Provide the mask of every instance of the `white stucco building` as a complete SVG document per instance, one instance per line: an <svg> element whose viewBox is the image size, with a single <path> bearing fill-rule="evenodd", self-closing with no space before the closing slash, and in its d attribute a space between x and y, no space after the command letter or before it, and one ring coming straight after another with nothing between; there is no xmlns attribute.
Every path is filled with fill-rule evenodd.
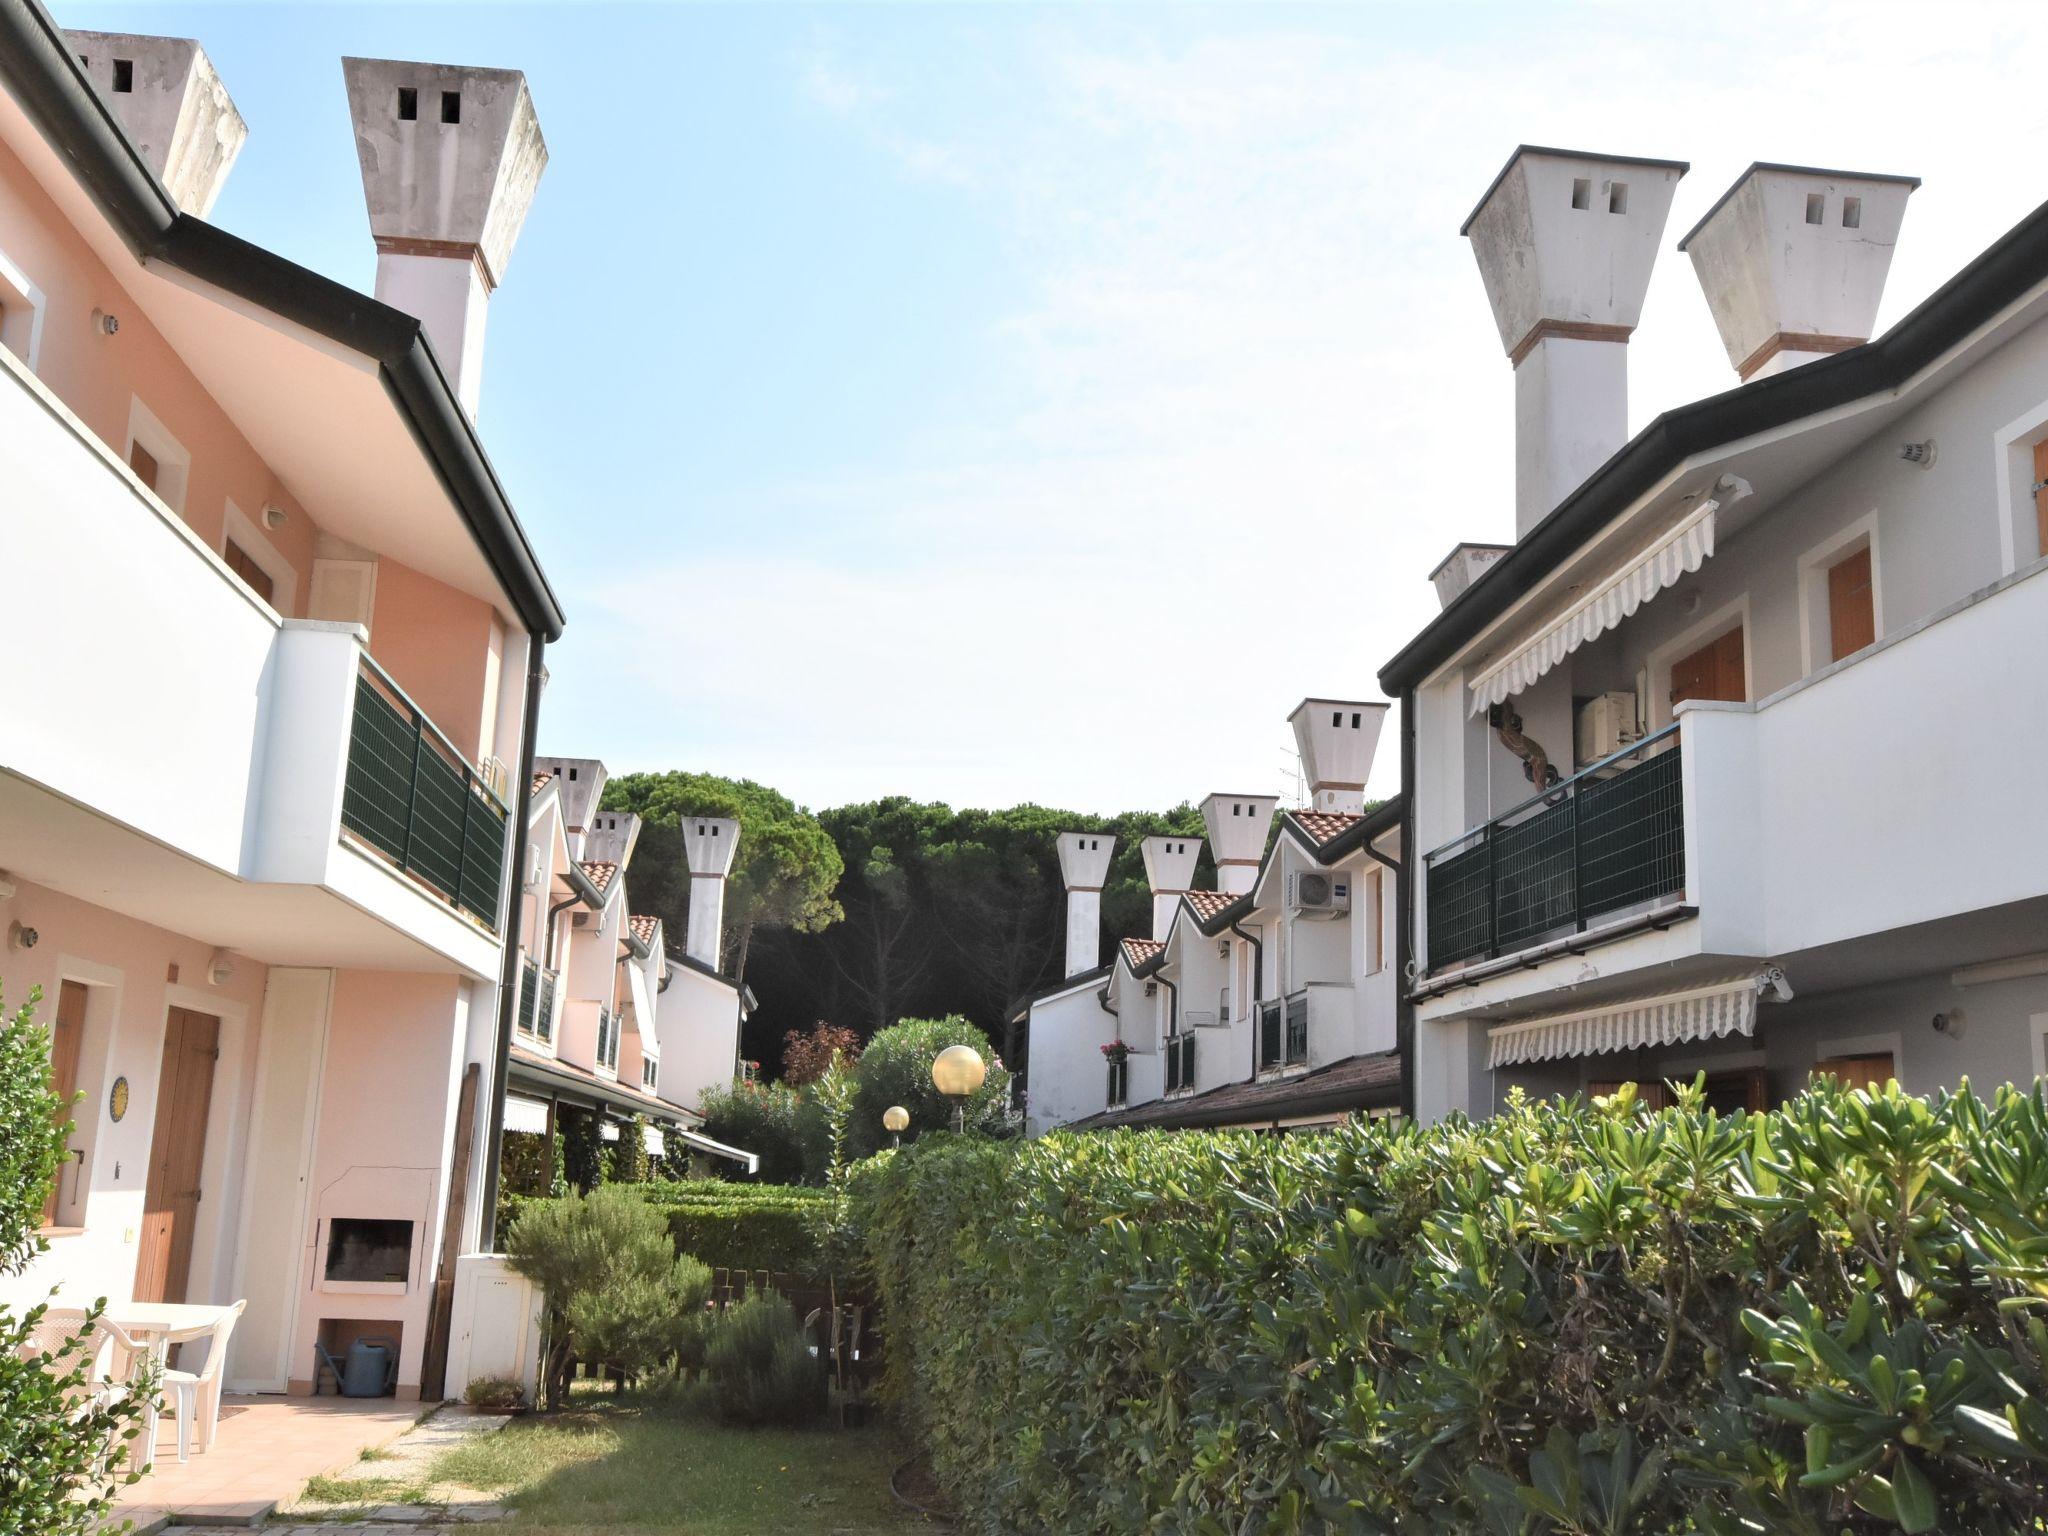
<svg viewBox="0 0 2048 1536"><path fill-rule="evenodd" d="M1522 148L1466 225L1516 378L1517 533L1513 547L1461 546L1437 575L1443 613L1381 671L1381 687L1404 702L1416 1113L1485 1112L1512 1086L1559 1093L1705 1074L1723 1106L1777 1103L1821 1069L1858 1082L1897 1076L1910 1090L2028 1080L2041 1071L2048 1023L2048 812L2028 781L2048 742L2048 687L2038 663L2048 626L2048 207L2033 213L1884 335L1868 340L1913 180L1761 163L1744 173L1677 244L1690 259L1738 375L1729 391L1666 412L1631 437L1617 380L1681 165ZM1541 362L1557 350L1584 355L1568 368Z"/></svg>

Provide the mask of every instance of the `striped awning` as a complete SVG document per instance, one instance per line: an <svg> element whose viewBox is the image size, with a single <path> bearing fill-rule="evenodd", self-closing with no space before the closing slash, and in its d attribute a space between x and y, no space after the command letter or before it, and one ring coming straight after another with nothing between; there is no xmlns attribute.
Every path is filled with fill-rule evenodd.
<svg viewBox="0 0 2048 1536"><path fill-rule="evenodd" d="M1773 967L1685 990L1620 1000L1594 1008L1502 1024L1489 1031L1489 1067L1498 1067L1753 1034L1759 998L1767 992L1782 998L1791 995L1781 972Z"/></svg>
<svg viewBox="0 0 2048 1536"><path fill-rule="evenodd" d="M1717 511L1750 494L1749 484L1734 476L1723 476L1697 505L1674 525L1593 583L1589 590L1527 640L1471 680L1471 714L1476 715L1526 690L1574 651L1617 626L1651 598L1699 568L1714 553Z"/></svg>
<svg viewBox="0 0 2048 1536"><path fill-rule="evenodd" d="M503 1129L509 1131L538 1134L546 1133L548 1122L548 1108L544 1102L509 1094L505 1098Z"/></svg>

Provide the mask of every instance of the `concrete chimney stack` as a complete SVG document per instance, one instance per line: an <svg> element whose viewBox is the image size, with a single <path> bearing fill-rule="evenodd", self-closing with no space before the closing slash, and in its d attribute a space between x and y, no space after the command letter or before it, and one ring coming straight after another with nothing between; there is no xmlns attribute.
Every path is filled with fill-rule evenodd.
<svg viewBox="0 0 2048 1536"><path fill-rule="evenodd" d="M1069 978L1095 970L1101 964L1101 896L1115 846L1113 835L1093 832L1064 832L1057 837L1058 858L1067 896L1066 949L1065 976Z"/></svg>
<svg viewBox="0 0 2048 1536"><path fill-rule="evenodd" d="M467 413L475 417L480 393L486 305L502 277L548 159L524 74L511 71L344 57L343 68L372 232L378 252L376 298L419 318Z"/></svg>
<svg viewBox="0 0 2048 1536"><path fill-rule="evenodd" d="M1509 551L1510 546L1468 543L1459 543L1430 575L1440 601L1440 608L1446 608L1489 568Z"/></svg>
<svg viewBox="0 0 2048 1536"><path fill-rule="evenodd" d="M1155 836L1147 836L1142 842L1141 849L1148 882L1153 897L1152 938L1161 941L1166 939L1181 897L1190 890L1202 847L1202 839L1185 836Z"/></svg>
<svg viewBox="0 0 2048 1536"><path fill-rule="evenodd" d="M584 838L598 809L608 778L606 767L600 760L551 757L535 757L535 772L552 775L557 781L556 787L571 857L589 857L584 852Z"/></svg>
<svg viewBox="0 0 2048 1536"><path fill-rule="evenodd" d="M1309 810L1333 814L1361 814L1364 808L1364 792L1388 704L1307 698L1289 715L1309 789Z"/></svg>
<svg viewBox="0 0 2048 1536"><path fill-rule="evenodd" d="M723 933L723 906L726 884L734 859L740 829L737 820L713 817L685 817L681 825L691 879L685 949L687 956L715 970L719 967Z"/></svg>
<svg viewBox="0 0 2048 1536"><path fill-rule="evenodd" d="M1516 526L1521 538L1627 441L1627 340L1636 326L1677 183L1689 167L1679 162L1521 146L1514 152L1460 231L1471 240L1504 349L1515 371Z"/></svg>
<svg viewBox="0 0 2048 1536"><path fill-rule="evenodd" d="M1217 890L1229 894L1241 894L1251 889L1266 848L1271 822L1278 805L1277 797L1260 795L1213 793L1204 800L1201 807L1208 834L1208 840L1217 869Z"/></svg>
<svg viewBox="0 0 2048 1536"><path fill-rule="evenodd" d="M1832 171L1760 162L1750 166L1677 246L1692 261L1730 360L1744 383L1862 344L1870 338L1909 196L1920 184L1917 178Z"/></svg>
<svg viewBox="0 0 2048 1536"><path fill-rule="evenodd" d="M68 29L65 35L88 77L180 209L200 219L208 216L248 135L247 127L205 51L192 39Z"/></svg>

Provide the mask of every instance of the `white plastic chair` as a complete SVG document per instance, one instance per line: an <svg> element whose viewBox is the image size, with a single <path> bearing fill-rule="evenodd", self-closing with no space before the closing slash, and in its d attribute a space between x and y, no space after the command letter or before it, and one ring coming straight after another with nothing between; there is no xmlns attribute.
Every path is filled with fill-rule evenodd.
<svg viewBox="0 0 2048 1536"><path fill-rule="evenodd" d="M90 1354L85 1383L73 1393L71 1407L80 1412L113 1402L134 1392L137 1370L152 1357L152 1347L102 1317L95 1325L88 1346ZM86 1325L87 1313L78 1309L50 1308L29 1331L21 1352L55 1358ZM146 1401L139 1435L127 1445L128 1469L139 1474L148 1466L154 1446L159 1407L154 1393Z"/></svg>
<svg viewBox="0 0 2048 1536"><path fill-rule="evenodd" d="M161 1374L165 1394L175 1397L179 1461L189 1460L194 1424L200 1426L199 1450L209 1451L216 1437L221 1398L221 1374L232 1330L246 1306L246 1300L238 1301L206 1336L209 1341L205 1360L197 1374L169 1368Z"/></svg>

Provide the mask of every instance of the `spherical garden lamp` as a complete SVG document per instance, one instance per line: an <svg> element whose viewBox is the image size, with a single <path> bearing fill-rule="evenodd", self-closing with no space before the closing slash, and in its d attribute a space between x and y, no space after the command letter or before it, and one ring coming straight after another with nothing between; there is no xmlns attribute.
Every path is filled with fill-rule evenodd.
<svg viewBox="0 0 2048 1536"><path fill-rule="evenodd" d="M882 1118L885 1129L892 1134L892 1145L900 1146L900 1134L910 1126L910 1116L908 1110L902 1106L898 1105L887 1108Z"/></svg>
<svg viewBox="0 0 2048 1536"><path fill-rule="evenodd" d="M979 1054L971 1047L963 1044L956 1044L941 1051L935 1059L932 1068L932 1079L938 1090L954 1101L955 1131L964 1133L964 1113L966 1100L981 1088L986 1078L986 1066Z"/></svg>

